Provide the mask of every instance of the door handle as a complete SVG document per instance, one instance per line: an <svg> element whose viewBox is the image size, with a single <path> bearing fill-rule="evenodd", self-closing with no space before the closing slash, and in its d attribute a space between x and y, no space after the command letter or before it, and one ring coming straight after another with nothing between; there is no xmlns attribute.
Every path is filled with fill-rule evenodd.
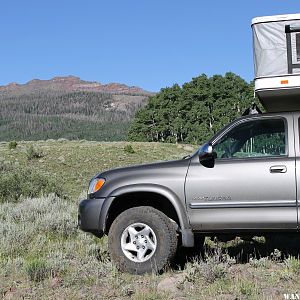
<svg viewBox="0 0 300 300"><path fill-rule="evenodd" d="M271 174L272 173L286 173L287 171L287 167L283 165L274 165L276 166L271 166L269 170Z"/></svg>

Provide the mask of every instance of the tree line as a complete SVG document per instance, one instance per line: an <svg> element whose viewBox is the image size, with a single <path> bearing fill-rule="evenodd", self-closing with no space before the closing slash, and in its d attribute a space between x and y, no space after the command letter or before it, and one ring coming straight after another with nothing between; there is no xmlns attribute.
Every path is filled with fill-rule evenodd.
<svg viewBox="0 0 300 300"><path fill-rule="evenodd" d="M254 100L253 91L253 83L248 83L239 76L233 73L229 72L223 76L217 75L210 77L204 74L194 78L189 82L182 85L175 84L171 87L164 88L158 93L150 98L146 106L141 109L137 112L129 130L128 139L134 141L144 141L163 142L200 144L207 140L225 125L241 115L251 104Z"/></svg>

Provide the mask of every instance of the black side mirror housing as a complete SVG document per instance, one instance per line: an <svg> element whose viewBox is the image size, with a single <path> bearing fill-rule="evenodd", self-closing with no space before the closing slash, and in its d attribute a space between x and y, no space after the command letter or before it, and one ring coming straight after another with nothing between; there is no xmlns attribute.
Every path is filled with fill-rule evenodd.
<svg viewBox="0 0 300 300"><path fill-rule="evenodd" d="M199 162L204 166L209 168L213 168L214 166L215 156L213 150L212 144L211 143L207 143L203 145L199 151L198 155L199 159Z"/></svg>

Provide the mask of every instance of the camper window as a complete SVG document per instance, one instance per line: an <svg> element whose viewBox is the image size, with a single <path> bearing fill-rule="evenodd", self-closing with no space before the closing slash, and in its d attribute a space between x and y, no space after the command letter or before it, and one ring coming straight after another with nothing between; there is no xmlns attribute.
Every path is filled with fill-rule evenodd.
<svg viewBox="0 0 300 300"><path fill-rule="evenodd" d="M300 33L297 33L296 36L296 48L297 58L297 62L300 62Z"/></svg>

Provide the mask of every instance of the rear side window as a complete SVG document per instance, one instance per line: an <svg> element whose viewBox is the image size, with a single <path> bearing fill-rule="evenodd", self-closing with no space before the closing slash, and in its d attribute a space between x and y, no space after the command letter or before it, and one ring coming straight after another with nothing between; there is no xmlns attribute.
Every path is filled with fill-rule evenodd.
<svg viewBox="0 0 300 300"><path fill-rule="evenodd" d="M247 121L238 125L232 129L215 144L214 147L215 154L217 159L262 157L285 156L287 152L286 147L287 142L286 127L284 120L280 118L275 119L264 119Z"/></svg>

